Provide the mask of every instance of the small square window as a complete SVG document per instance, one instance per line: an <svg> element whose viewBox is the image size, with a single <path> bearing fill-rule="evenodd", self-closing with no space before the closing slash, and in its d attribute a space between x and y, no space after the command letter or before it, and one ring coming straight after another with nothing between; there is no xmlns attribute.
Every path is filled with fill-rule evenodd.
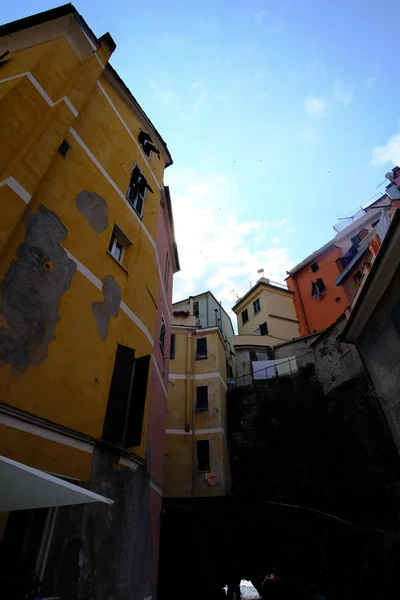
<svg viewBox="0 0 400 600"><path fill-rule="evenodd" d="M210 472L210 457L209 444L209 440L199 440L196 442L197 456L197 472Z"/></svg>
<svg viewBox="0 0 400 600"><path fill-rule="evenodd" d="M110 247L110 252L112 255L117 261L122 263L123 252L124 248L123 244L120 242L116 236L113 236L112 239Z"/></svg>
<svg viewBox="0 0 400 600"><path fill-rule="evenodd" d="M248 310L246 309L241 313L242 319L242 324L244 324L249 320L248 315Z"/></svg>
<svg viewBox="0 0 400 600"><path fill-rule="evenodd" d="M318 271L319 270L319 266L317 262L313 262L315 263L312 263L311 268L312 272L314 273Z"/></svg>
<svg viewBox="0 0 400 600"><path fill-rule="evenodd" d="M260 300L258 297L253 303L254 314L257 314L261 309L260 304Z"/></svg>
<svg viewBox="0 0 400 600"><path fill-rule="evenodd" d="M340 297L336 297L335 300L336 303L340 303L341 302L341 298Z"/></svg>
<svg viewBox="0 0 400 600"><path fill-rule="evenodd" d="M63 140L58 149L58 153L65 159L70 149L70 147L69 143L65 140Z"/></svg>
<svg viewBox="0 0 400 600"><path fill-rule="evenodd" d="M108 250L111 255L123 266L123 261L125 252L125 248L131 244L131 242L121 229L115 223Z"/></svg>
<svg viewBox="0 0 400 600"><path fill-rule="evenodd" d="M358 271L354 276L354 281L356 284L360 284L363 278L362 272L360 271Z"/></svg>
<svg viewBox="0 0 400 600"><path fill-rule="evenodd" d="M198 386L196 389L196 410L201 411L207 411L208 409L208 387L207 385L205 386Z"/></svg>

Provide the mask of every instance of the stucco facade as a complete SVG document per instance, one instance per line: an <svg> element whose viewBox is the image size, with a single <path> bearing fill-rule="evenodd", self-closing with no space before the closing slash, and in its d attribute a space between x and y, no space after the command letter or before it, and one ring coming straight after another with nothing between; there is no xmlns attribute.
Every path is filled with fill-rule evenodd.
<svg viewBox="0 0 400 600"><path fill-rule="evenodd" d="M280 342L291 340L299 335L298 323L295 308L293 302L293 292L282 285L272 283L263 276L243 297L239 299L232 309L237 315L238 336L254 336L253 343L257 345L258 341L260 345L273 345ZM262 324L266 325L264 332L260 331ZM239 345L236 335L235 346Z"/></svg>
<svg viewBox="0 0 400 600"><path fill-rule="evenodd" d="M82 508L60 508L51 535L64 541L53 554L51 539L44 588L57 596L63 581L70 580L70 591L63 598L87 597L89 581L95 598L150 596L156 593L159 517L161 508L163 437L165 421L171 310L172 276L179 266L173 235L172 215L163 184L163 171L172 161L164 141L108 61L116 45L109 34L97 38L71 4L0 28L0 55L8 51L0 63L0 205L3 216L0 227L0 279L1 283L0 324L0 387L3 391L0 415L0 454L37 469L77 482L114 500L114 506L88 505ZM131 384L126 391L115 391L120 367L131 369ZM103 557L93 554L93 548L108 547ZM117 414L117 398L122 398L123 413ZM160 347L161 326L164 347Z"/></svg>
<svg viewBox="0 0 400 600"><path fill-rule="evenodd" d="M226 414L227 360L230 350L229 344L225 341L224 332L214 326L202 328L198 327L197 317L193 315L193 297L187 305L181 302L173 305L172 335L174 335L174 347L170 362L168 405L164 469L165 468L164 498L183 498L223 496L230 492L230 471L226 440Z"/></svg>

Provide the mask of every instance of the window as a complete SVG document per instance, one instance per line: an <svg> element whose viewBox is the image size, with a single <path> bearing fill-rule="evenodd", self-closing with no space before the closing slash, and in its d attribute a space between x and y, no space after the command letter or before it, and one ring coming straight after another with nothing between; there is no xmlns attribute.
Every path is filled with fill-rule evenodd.
<svg viewBox="0 0 400 600"><path fill-rule="evenodd" d="M102 437L104 441L125 448L140 445L146 396L150 359L150 355L135 358L135 351L131 348L118 344L112 378L110 387Z"/></svg>
<svg viewBox="0 0 400 600"><path fill-rule="evenodd" d="M199 303L200 302L196 301L194 302L193 303L193 315L197 318L199 318Z"/></svg>
<svg viewBox="0 0 400 600"><path fill-rule="evenodd" d="M132 243L127 236L123 232L119 227L119 226L115 224L113 230L108 250L111 255L122 265L126 247Z"/></svg>
<svg viewBox="0 0 400 600"><path fill-rule="evenodd" d="M151 154L152 152L156 153L159 158L160 152L158 149L153 143L151 136L146 132L142 130L141 130L138 137L138 140L142 147L145 154L149 161L151 158Z"/></svg>
<svg viewBox="0 0 400 600"><path fill-rule="evenodd" d="M171 334L170 347L170 359L174 359L175 357L175 338L176 340L175 334Z"/></svg>
<svg viewBox="0 0 400 600"><path fill-rule="evenodd" d="M210 470L209 444L209 440L199 440L196 442L197 456L197 472L209 472Z"/></svg>
<svg viewBox="0 0 400 600"><path fill-rule="evenodd" d="M261 309L260 305L260 301L258 297L253 303L254 314L257 314Z"/></svg>
<svg viewBox="0 0 400 600"><path fill-rule="evenodd" d="M115 235L113 235L111 239L109 250L111 254L117 261L122 263L123 252L124 248L123 244L121 243Z"/></svg>
<svg viewBox="0 0 400 600"><path fill-rule="evenodd" d="M164 282L166 290L168 289L169 275L170 265L169 258L169 254L167 251L166 256L165 266L164 277Z"/></svg>
<svg viewBox="0 0 400 600"><path fill-rule="evenodd" d="M207 385L205 386L198 386L196 389L196 410L200 411L204 411L208 410L208 387Z"/></svg>
<svg viewBox="0 0 400 600"><path fill-rule="evenodd" d="M359 233L351 238L351 241L353 245L358 246L360 244L361 240Z"/></svg>
<svg viewBox="0 0 400 600"><path fill-rule="evenodd" d="M359 285L361 282L363 278L362 272L360 271L358 271L353 277L355 284Z"/></svg>
<svg viewBox="0 0 400 600"><path fill-rule="evenodd" d="M326 287L322 279L323 278L318 278L317 277L316 282L311 282L312 284L312 290L311 292L312 296L316 299L321 299L323 295L325 295L326 291Z"/></svg>
<svg viewBox="0 0 400 600"><path fill-rule="evenodd" d="M63 140L58 149L58 153L65 159L70 149L70 146L66 140Z"/></svg>
<svg viewBox="0 0 400 600"><path fill-rule="evenodd" d="M244 324L249 320L248 317L248 310L246 309L241 313L242 319L242 324Z"/></svg>
<svg viewBox="0 0 400 600"><path fill-rule="evenodd" d="M379 221L379 218L378 220L372 223L371 227L374 228L378 225Z"/></svg>
<svg viewBox="0 0 400 600"><path fill-rule="evenodd" d="M336 303L340 303L341 302L341 298L340 297L336 297L335 300Z"/></svg>
<svg viewBox="0 0 400 600"><path fill-rule="evenodd" d="M202 359L207 358L207 338L203 337L203 338L197 338L196 357L198 359Z"/></svg>
<svg viewBox="0 0 400 600"><path fill-rule="evenodd" d="M260 335L268 335L268 327L266 322L260 324Z"/></svg>
<svg viewBox="0 0 400 600"><path fill-rule="evenodd" d="M319 270L319 266L317 262L313 262L315 263L312 263L311 267L311 271L314 273L318 271Z"/></svg>
<svg viewBox="0 0 400 600"><path fill-rule="evenodd" d="M165 322L163 317L162 316L161 321L160 334L159 341L163 354L165 353L165 349L164 347L165 341L166 327Z"/></svg>
<svg viewBox="0 0 400 600"><path fill-rule="evenodd" d="M127 198L134 208L139 215L142 216L144 204L146 189L153 193L153 192L146 179L136 163L135 162L133 169L131 177L130 183L127 194Z"/></svg>

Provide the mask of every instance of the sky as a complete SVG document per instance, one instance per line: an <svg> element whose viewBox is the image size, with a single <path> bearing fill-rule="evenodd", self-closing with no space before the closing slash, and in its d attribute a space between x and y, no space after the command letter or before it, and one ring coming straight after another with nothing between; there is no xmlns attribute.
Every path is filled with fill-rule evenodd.
<svg viewBox="0 0 400 600"><path fill-rule="evenodd" d="M400 161L400 116L398 64L394 57L398 35L397 0L205 0L201 3L188 0L156 0L145 2L133 0L77 0L74 4L98 37L109 31L118 46L110 60L167 143L175 163L165 172L165 183L170 186L181 269L174 281L174 300L211 290L227 311L257 280L259 268L273 281L283 281L287 271L334 236L333 224L384 190L384 174ZM1 22L7 22L59 5L49 0L20 0L1 5Z"/></svg>

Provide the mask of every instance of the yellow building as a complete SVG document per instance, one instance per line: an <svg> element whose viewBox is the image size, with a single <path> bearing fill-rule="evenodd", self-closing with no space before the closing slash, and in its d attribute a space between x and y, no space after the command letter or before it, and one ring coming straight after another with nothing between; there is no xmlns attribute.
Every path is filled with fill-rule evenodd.
<svg viewBox="0 0 400 600"><path fill-rule="evenodd" d="M163 344L169 345L172 274L178 268L172 230L165 254L160 254L160 223L165 204L163 172L172 162L166 144L108 61L116 45L108 33L98 39L72 5L67 5L0 27L0 392L0 478L3 484L0 495L2 555L10 558L0 566L0 596L11 599L19 593L12 586L18 572L31 592L37 579L43 580L43 596L111 598L150 597L156 593L157 529L160 512L152 514L152 493L161 500L162 483L150 475L150 449L146 435L153 425L149 416L151 389L157 390L159 404L168 384L168 362ZM23 530L29 533L29 557L11 541ZM162 346L162 355L158 363L152 348ZM131 567L140 555L139 568Z"/></svg>
<svg viewBox="0 0 400 600"><path fill-rule="evenodd" d="M261 277L257 282L243 297L238 300L232 309L237 317L238 334L234 338L234 344L238 383L247 385L253 381L252 362L259 361L263 362L273 358L273 354L270 349L274 345L297 338L299 334L299 327L293 301L294 293L285 286L271 281L267 278Z"/></svg>
<svg viewBox="0 0 400 600"><path fill-rule="evenodd" d="M213 309L210 322L200 322L198 311L199 304L214 306L217 300L209 292L174 304L173 310L167 421L164 470L164 498L200 498L223 496L230 492L230 470L226 439L226 412L227 370L233 369L233 349L227 340L232 339L233 329L228 314L219 306L221 311L216 318Z"/></svg>

